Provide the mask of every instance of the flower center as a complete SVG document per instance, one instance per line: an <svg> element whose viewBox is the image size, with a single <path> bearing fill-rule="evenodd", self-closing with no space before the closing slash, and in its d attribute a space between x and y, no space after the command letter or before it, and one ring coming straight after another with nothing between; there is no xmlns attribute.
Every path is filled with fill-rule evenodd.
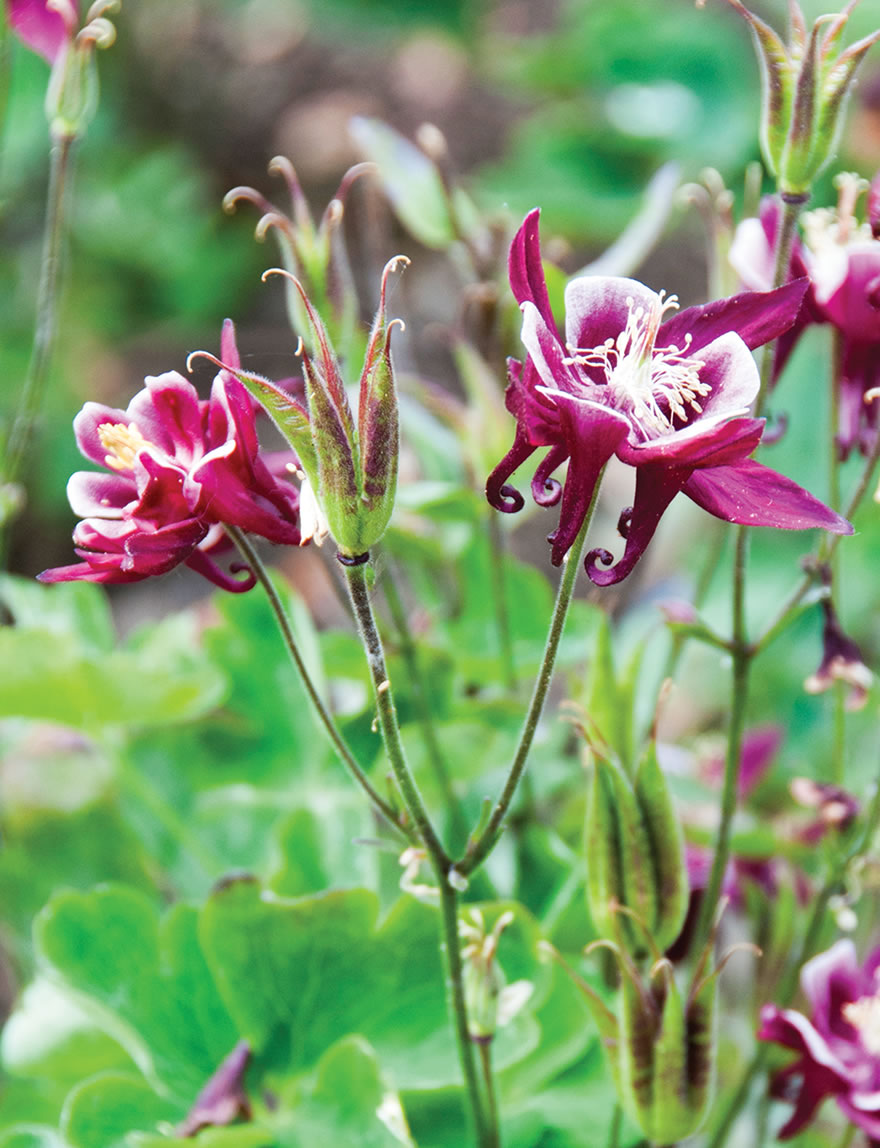
<svg viewBox="0 0 880 1148"><path fill-rule="evenodd" d="M845 1020L857 1030L864 1049L873 1056L880 1056L880 990L872 996L862 997L856 1001L843 1005L842 1014Z"/></svg>
<svg viewBox="0 0 880 1148"><path fill-rule="evenodd" d="M679 307L676 295L665 299L661 291L648 309L635 303L632 297L627 298L628 314L624 329L615 339L609 338L599 347L574 352L573 361L602 369L614 403L627 412L649 433L664 435L674 430L674 419L687 420L689 408L698 415L703 410L699 400L711 392L711 386L700 381L699 372L705 362L686 354L693 337L687 334L684 349L674 345L659 349L654 344L665 311Z"/></svg>
<svg viewBox="0 0 880 1148"><path fill-rule="evenodd" d="M118 471L133 470L138 453L150 444L141 434L135 424L114 424L109 422L100 425L97 429L99 441L107 452L104 462L108 468Z"/></svg>
<svg viewBox="0 0 880 1148"><path fill-rule="evenodd" d="M831 248L844 247L852 242L863 242L872 240L871 226L867 221L859 223L856 213L861 196L869 187L868 182L853 173L841 172L835 179L835 185L838 191L838 203L836 208L819 208L803 214L801 218L807 245L814 254L819 255Z"/></svg>

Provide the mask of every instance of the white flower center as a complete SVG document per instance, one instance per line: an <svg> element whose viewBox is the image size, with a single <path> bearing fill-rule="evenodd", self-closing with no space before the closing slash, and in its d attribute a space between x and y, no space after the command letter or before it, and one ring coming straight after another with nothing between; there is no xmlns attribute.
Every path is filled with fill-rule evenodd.
<svg viewBox="0 0 880 1148"><path fill-rule="evenodd" d="M134 423L128 425L108 423L100 424L96 431L101 444L108 452L103 461L108 468L118 471L133 470L138 453L150 444L142 435Z"/></svg>
<svg viewBox="0 0 880 1148"><path fill-rule="evenodd" d="M659 292L648 310L631 297L627 298L628 314L625 327L616 339L609 338L600 346L589 349L575 349L569 361L602 369L615 406L627 412L647 432L653 435L667 434L674 429L674 419L687 420L689 408L698 414L703 410L699 400L711 392L711 387L699 380L699 372L706 363L686 353L692 336L686 335L684 349L674 345L659 349L654 344L665 311L679 307L676 295L664 300L664 292Z"/></svg>
<svg viewBox="0 0 880 1148"><path fill-rule="evenodd" d="M864 1049L873 1056L880 1056L880 990L875 994L844 1005L842 1009L842 1016L857 1030Z"/></svg>

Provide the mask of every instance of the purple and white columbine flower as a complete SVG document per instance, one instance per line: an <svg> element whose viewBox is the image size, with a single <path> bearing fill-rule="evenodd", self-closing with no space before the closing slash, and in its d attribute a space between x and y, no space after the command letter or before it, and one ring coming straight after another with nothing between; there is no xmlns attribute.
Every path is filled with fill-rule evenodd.
<svg viewBox="0 0 880 1148"><path fill-rule="evenodd" d="M258 446L254 404L243 385L224 369L215 378L209 400L201 401L192 383L173 371L148 379L125 411L87 402L73 423L79 450L89 461L105 466L110 473L76 472L67 483L71 508L82 518L73 532L80 563L44 571L38 578L47 583L76 580L107 583L135 582L185 564L227 590L242 591L254 586L254 575L241 582L221 571L208 553L231 545L223 530L224 523L280 543L298 545L301 541L298 519L298 491L287 481L276 477ZM220 347L224 362L235 368L240 366L232 322L225 321Z"/></svg>
<svg viewBox="0 0 880 1148"><path fill-rule="evenodd" d="M880 1138L880 948L876 948L860 967L852 941L843 939L805 964L801 973L801 986L811 1008L811 1020L798 1011L769 1004L762 1009L759 1039L778 1043L800 1054L794 1062L775 1074L771 1083L771 1095L794 1102L794 1112L778 1134L781 1140L797 1135L813 1117L826 1096L833 1096L844 1115L873 1141ZM792 1080L800 1078L800 1085L793 1091Z"/></svg>
<svg viewBox="0 0 880 1148"><path fill-rule="evenodd" d="M749 458L763 434L764 421L749 417L749 408L759 391L759 375L750 350L777 337L794 323L808 284L799 281L765 294L750 292L664 317L679 304L632 279L592 276L576 278L566 286L565 338L557 332L542 271L537 209L528 215L512 243L509 262L510 284L523 312L522 339L529 356L522 364L511 359L506 405L518 420L513 446L487 480L487 498L495 508L511 513L522 508L523 498L506 480L540 446L549 448L531 483L534 501L546 507L561 501L559 525L550 536L553 563L559 565L580 531L602 469L613 455L636 469L635 502L621 514L619 529L626 540L624 555L615 563L607 549L592 550L585 561L588 574L597 585L615 584L629 574L644 551L668 505L680 491L713 515L730 522L793 529L821 528L838 533L852 533L852 525L792 481ZM550 476L567 459L568 471L564 485Z"/></svg>

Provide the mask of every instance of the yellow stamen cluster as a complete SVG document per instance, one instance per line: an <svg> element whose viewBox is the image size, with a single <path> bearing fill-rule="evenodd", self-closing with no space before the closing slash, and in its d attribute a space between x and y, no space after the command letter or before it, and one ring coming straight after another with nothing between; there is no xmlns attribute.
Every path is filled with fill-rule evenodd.
<svg viewBox="0 0 880 1148"><path fill-rule="evenodd" d="M875 994L844 1005L842 1009L842 1014L845 1020L858 1030L861 1042L866 1051L873 1056L880 1056L880 988Z"/></svg>
<svg viewBox="0 0 880 1148"><path fill-rule="evenodd" d="M118 471L132 470L139 452L150 445L140 432L134 423L128 425L108 423L100 424L97 430L99 440L107 453L103 462L108 468Z"/></svg>

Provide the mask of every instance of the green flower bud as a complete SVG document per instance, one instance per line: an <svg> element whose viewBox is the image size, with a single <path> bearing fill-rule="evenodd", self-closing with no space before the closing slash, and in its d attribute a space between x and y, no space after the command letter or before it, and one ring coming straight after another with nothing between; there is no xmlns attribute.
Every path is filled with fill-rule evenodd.
<svg viewBox="0 0 880 1148"><path fill-rule="evenodd" d="M459 935L468 942L462 949L463 969L463 985L467 1010L469 1034L474 1043L485 1044L492 1040L498 1027L503 1027L529 999L533 987L530 981L519 981L509 984L496 959L499 941L502 933L514 920L514 912L508 911L501 914L490 932L486 932L484 919L479 909L470 909L470 920L459 921Z"/></svg>
<svg viewBox="0 0 880 1148"><path fill-rule="evenodd" d="M632 782L617 764L602 758L596 760L586 814L587 899L593 923L602 937L611 938L621 933L617 907L623 906L644 924L644 930L659 950L667 948L679 934L686 915L689 891L682 834L663 773L659 766L653 743L644 754ZM645 949L642 933L625 924L622 930L629 949L638 956Z"/></svg>
<svg viewBox="0 0 880 1148"><path fill-rule="evenodd" d="M808 34L804 16L796 0L790 0L790 41L787 45L774 30L745 7L740 0L727 0L751 26L762 74L761 146L767 165L776 177L780 194L795 201L807 198L813 181L832 156L842 121L842 113L859 65L870 47L880 39L880 29L837 54L838 45L853 4L849 4L843 12L819 17Z"/></svg>
<svg viewBox="0 0 880 1148"><path fill-rule="evenodd" d="M267 379L222 364L260 401L295 452L310 492L338 547L341 562L362 561L384 532L395 502L399 445L398 406L390 353L390 332L398 320L387 321L385 312L387 281L391 272L409 260L400 255L387 264L382 277L379 307L370 336L360 382L358 418L355 425L338 361L324 325L301 283L294 279L309 327L313 355L300 345L308 410Z"/></svg>

